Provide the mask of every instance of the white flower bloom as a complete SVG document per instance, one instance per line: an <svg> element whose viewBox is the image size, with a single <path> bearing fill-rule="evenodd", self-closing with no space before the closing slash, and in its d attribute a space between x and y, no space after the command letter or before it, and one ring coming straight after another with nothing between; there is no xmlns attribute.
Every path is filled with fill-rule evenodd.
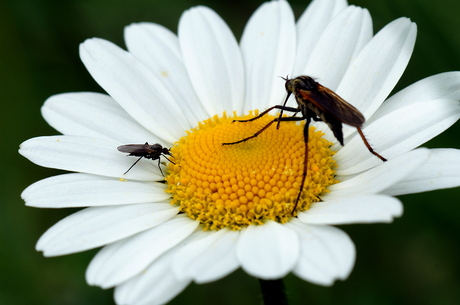
<svg viewBox="0 0 460 305"><path fill-rule="evenodd" d="M170 301L191 282L206 283L220 279L241 267L250 275L263 279L279 279L292 272L302 279L321 285L331 285L335 280L348 278L354 264L355 247L348 235L331 225L358 223L390 222L403 214L402 203L392 196L460 186L460 154L458 150L416 148L456 123L460 116L460 72L443 73L422 80L388 98L407 65L415 43L416 25L406 18L396 19L373 36L371 16L366 9L347 5L346 1L314 0L296 23L291 8L285 0L266 2L250 18L239 45L225 22L213 11L205 7L193 7L181 16L177 36L160 25L147 23L129 25L125 30L126 51L103 39L88 39L80 47L81 59L93 77L109 95L88 92L54 95L45 102L42 113L47 122L64 135L32 138L21 145L20 153L37 165L76 172L52 177L32 184L21 194L28 206L47 208L87 207L55 224L38 240L37 249L47 256L65 255L103 246L87 270L87 283L105 288L114 287L117 304L160 304ZM282 103L286 93L280 76L311 75L360 110L367 119L363 129L375 149L389 161L384 163L369 152L353 127L344 126L345 147L340 146L324 122L311 123L326 136L312 128L309 147L308 193L296 217L291 217L292 200L286 203L284 198L292 198L302 172L296 158L303 162L303 137L301 124L282 122L280 130L265 131L261 137L241 144L226 146L221 145L253 134L264 123L231 123L230 114L250 118L253 111ZM173 156L163 178L156 162L143 159L127 173L123 174L135 160L117 151L118 146L130 143L142 144L147 141L171 148ZM271 162L266 173L253 168ZM328 142L337 153L330 152ZM228 124L219 131L213 129Z"/></svg>

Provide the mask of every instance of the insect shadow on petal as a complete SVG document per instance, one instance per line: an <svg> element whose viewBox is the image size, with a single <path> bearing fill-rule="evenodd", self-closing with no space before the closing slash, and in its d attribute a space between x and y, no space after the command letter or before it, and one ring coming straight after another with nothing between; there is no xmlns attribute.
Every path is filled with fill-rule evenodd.
<svg viewBox="0 0 460 305"><path fill-rule="evenodd" d="M369 151L383 161L388 161L372 148L363 133L361 128L365 121L365 119L361 112L330 89L321 85L311 77L307 76L300 76L292 79L282 77L285 82L285 87L287 95L283 105L277 105L270 107L253 118L246 120L234 120L234 122L249 122L261 118L273 109L281 109L280 113L278 117L271 121L253 135L238 141L229 143L224 143L221 145L232 145L244 142L258 136L275 122L277 122L277 130L282 121L301 121L306 120L303 132L304 136L305 147L304 166L302 179L298 195L295 202L292 212L294 214L303 189L307 174L308 162L308 131L311 120L317 121L321 121L327 124L340 144L344 147L342 127L342 123L349 125L356 128L365 145ZM294 95L298 107L296 108L285 106L291 94ZM293 116L287 117L283 117L283 111L292 112ZM299 112L303 116L295 117Z"/></svg>
<svg viewBox="0 0 460 305"><path fill-rule="evenodd" d="M126 153L129 153L128 156L136 156L140 158L133 163L128 169L124 174L124 175L130 171L142 158L150 159L154 160L158 160L158 167L163 176L165 176L160 166L160 157L162 156L170 162L176 164L169 159L166 155L172 156L169 149L159 144L155 144L151 145L147 142L144 144L130 144L124 145L117 147L118 151Z"/></svg>

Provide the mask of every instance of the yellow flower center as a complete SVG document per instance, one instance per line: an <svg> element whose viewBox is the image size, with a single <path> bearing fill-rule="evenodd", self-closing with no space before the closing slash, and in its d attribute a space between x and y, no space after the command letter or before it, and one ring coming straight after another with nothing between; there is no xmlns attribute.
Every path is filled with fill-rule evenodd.
<svg viewBox="0 0 460 305"><path fill-rule="evenodd" d="M293 210L300 188L304 167L305 146L303 134L304 123L300 124L293 122L281 122L279 130L274 123L257 137L235 145L221 145L241 140L254 134L275 117L268 115L250 122L232 122L236 120L252 119L257 113L241 117L215 116L198 124L196 128L192 129L171 148L174 164L169 162L166 180L168 193L172 196L172 204L180 204L180 211L201 222L205 229L217 230L226 227L235 231L252 224L262 224L267 218L284 224L299 211L307 210L313 202L320 201L319 195L327 191L327 186L335 183L334 176L335 162L332 158L334 152L330 150L331 143L322 138L323 133L310 126L309 132L307 177L295 212Z"/></svg>

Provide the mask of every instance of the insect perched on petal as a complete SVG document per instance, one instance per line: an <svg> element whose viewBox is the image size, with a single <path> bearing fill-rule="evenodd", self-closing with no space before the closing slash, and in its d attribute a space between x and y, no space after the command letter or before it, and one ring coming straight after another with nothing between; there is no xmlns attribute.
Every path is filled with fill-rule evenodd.
<svg viewBox="0 0 460 305"><path fill-rule="evenodd" d="M311 77L307 76L300 76L292 79L282 77L285 81L285 85L287 96L283 104L270 107L255 117L248 120L234 120L237 122L246 122L258 119L265 115L273 109L280 109L280 115L251 136L235 142L227 143L223 143L223 145L230 145L240 143L256 137L260 134L275 122L277 122L277 130L281 121L299 121L306 120L304 131L305 150L303 175L298 195L295 202L292 212L294 214L303 189L307 174L308 160L308 131L311 120L317 121L321 121L327 124L340 144L344 147L342 127L342 123L355 127L369 151L383 161L388 161L372 148L362 132L361 128L365 121L365 119L361 112L330 89L321 85ZM298 108L287 107L286 104L292 93L298 105ZM290 117L283 117L283 111L293 112L295 114ZM294 116L300 112L302 116L300 117Z"/></svg>
<svg viewBox="0 0 460 305"><path fill-rule="evenodd" d="M130 154L127 156L138 156L139 158L124 174L128 173L142 158L150 159L154 160L158 160L158 166L163 176L164 176L163 172L160 166L160 157L162 156L169 161L174 164L174 162L169 159L166 155L172 156L169 149L157 143L158 144L149 145L147 141L145 144L130 144L124 145L117 147L118 151Z"/></svg>

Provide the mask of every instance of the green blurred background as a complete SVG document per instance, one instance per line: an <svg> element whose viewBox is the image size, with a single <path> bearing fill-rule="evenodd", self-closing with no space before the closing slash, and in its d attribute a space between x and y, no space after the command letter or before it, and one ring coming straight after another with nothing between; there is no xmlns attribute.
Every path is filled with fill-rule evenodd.
<svg viewBox="0 0 460 305"><path fill-rule="evenodd" d="M88 37L102 37L124 47L123 38L123 27L134 22L149 21L164 25L176 32L179 16L189 7L202 4L211 7L226 20L238 39L249 16L263 2L259 0L236 0L232 1L190 0L168 1L146 0L83 0L79 1L39 0L0 0L0 31L2 46L0 50L0 88L1 141L4 147L2 174L4 178L0 186L0 304L113 304L113 291L87 286L84 277L85 270L96 250L55 258L45 258L34 249L36 241L45 230L74 210L45 210L25 207L20 197L21 191L31 183L60 172L35 166L17 153L18 144L30 137L57 134L41 117L39 109L46 98L56 93L76 91L101 91L79 60L78 45ZM327 288L305 282L292 275L287 276L285 282L291 304L460 304L460 188L401 196L405 209L404 216L391 224L351 225L342 227L353 239L357 248L357 262L349 279ZM409 17L418 24L418 39L411 61L396 90L400 89L424 77L445 71L460 70L460 0L353 0L349 3L368 8L373 18L375 32L391 21L401 16ZM261 304L258 281L240 270L222 280L204 285L191 285L170 304ZM429 147L449 147L460 148L460 123L425 145ZM290 1L298 18L309 1Z"/></svg>

